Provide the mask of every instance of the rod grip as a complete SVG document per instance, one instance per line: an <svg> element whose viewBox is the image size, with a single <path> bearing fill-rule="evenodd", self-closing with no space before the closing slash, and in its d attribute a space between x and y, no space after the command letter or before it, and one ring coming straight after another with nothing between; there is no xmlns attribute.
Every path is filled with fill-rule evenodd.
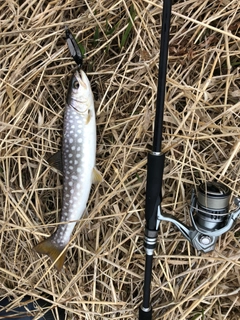
<svg viewBox="0 0 240 320"><path fill-rule="evenodd" d="M152 320L152 308L149 308L151 309L147 311L143 311L141 307L139 307L139 320Z"/></svg>
<svg viewBox="0 0 240 320"><path fill-rule="evenodd" d="M165 154L161 153L157 154L149 153L148 155L147 174L146 197L145 217L146 221L146 225L147 229L152 230L156 230L157 209L162 199L162 191L161 193L162 185L163 172L164 166Z"/></svg>

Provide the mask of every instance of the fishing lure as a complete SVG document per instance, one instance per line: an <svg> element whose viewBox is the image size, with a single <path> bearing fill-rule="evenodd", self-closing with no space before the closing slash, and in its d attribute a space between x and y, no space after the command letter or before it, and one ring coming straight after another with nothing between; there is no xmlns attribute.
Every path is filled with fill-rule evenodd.
<svg viewBox="0 0 240 320"><path fill-rule="evenodd" d="M67 26L65 28L66 38L69 50L71 54L73 59L76 63L79 66L77 67L82 67L83 59L80 49L74 37L70 31Z"/></svg>

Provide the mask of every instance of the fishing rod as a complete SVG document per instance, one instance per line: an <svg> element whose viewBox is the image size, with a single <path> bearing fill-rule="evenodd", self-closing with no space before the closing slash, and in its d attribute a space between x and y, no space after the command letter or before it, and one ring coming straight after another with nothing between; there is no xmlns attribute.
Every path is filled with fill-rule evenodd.
<svg viewBox="0 0 240 320"><path fill-rule="evenodd" d="M139 309L139 320L152 320L152 308L150 300L152 265L154 250L156 245L160 222L165 221L173 223L179 229L183 235L192 245L196 249L205 253L214 250L216 242L219 236L231 229L240 215L240 197L234 198L235 210L229 212L229 204L231 193L231 189L222 183L214 181L204 182L198 187L197 192L193 189L190 207L190 217L192 225L189 227L170 214L163 214L161 208L162 195L161 193L165 154L161 152L162 142L163 122L166 79L169 37L172 0L163 0L162 24L158 81L156 111L152 152L148 154L145 214L145 218L146 222L144 244L146 254L143 293L143 301Z"/></svg>
<svg viewBox="0 0 240 320"><path fill-rule="evenodd" d="M158 78L157 97L155 122L153 144L152 152L148 154L147 173L146 198L145 213L145 220L146 220L144 245L146 254L145 265L144 287L143 290L143 302L139 309L139 320L152 320L152 309L150 301L150 292L153 255L156 245L160 221L158 218L158 213L161 203L162 197L161 193L165 154L161 152L162 140L163 124L164 106L166 82L167 65L168 51L171 9L172 4L171 0L164 0L163 3L162 24L160 49L159 68Z"/></svg>

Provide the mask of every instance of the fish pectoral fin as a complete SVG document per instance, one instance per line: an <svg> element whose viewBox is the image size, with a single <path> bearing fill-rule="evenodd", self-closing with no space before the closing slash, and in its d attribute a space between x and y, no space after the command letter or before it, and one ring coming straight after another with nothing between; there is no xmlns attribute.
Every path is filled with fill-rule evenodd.
<svg viewBox="0 0 240 320"><path fill-rule="evenodd" d="M94 167L92 173L92 183L94 184L101 183L103 180L103 178L101 174L96 168L97 167Z"/></svg>
<svg viewBox="0 0 240 320"><path fill-rule="evenodd" d="M89 108L88 111L86 121L86 125L90 122L91 118L91 111Z"/></svg>
<svg viewBox="0 0 240 320"><path fill-rule="evenodd" d="M37 245L34 248L35 251L40 254L45 254L49 256L54 264L54 265L58 271L61 271L62 268L65 260L66 254L66 249L63 253L64 247L58 247L55 245L50 236L50 238L47 239L41 242Z"/></svg>
<svg viewBox="0 0 240 320"><path fill-rule="evenodd" d="M54 167L58 170L62 172L63 172L63 166L62 155L62 151L61 149L55 153L51 156L50 157L47 161L48 161L49 165Z"/></svg>

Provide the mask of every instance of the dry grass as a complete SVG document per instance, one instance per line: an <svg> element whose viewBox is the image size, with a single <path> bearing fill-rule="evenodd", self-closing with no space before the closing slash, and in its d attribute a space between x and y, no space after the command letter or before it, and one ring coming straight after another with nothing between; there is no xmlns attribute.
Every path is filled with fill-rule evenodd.
<svg viewBox="0 0 240 320"><path fill-rule="evenodd" d="M146 173L146 158L148 147L152 142L158 66L161 3L155 0L121 1L43 1L19 1L9 0L0 2L1 29L0 134L0 189L0 245L1 249L0 272L0 293L2 297L14 297L11 308L27 294L34 299L49 294L53 296L55 306L60 306L66 310L68 319L136 319L138 307L141 302L145 255L143 245L144 212ZM240 179L240 133L239 129L240 101L239 63L240 59L240 9L238 0L204 1L174 1L172 19L163 144L166 151L164 210L189 223L188 205L191 189L202 181L216 179L228 185L235 196L239 193ZM236 320L240 318L240 263L239 225L220 238L213 253L199 255L170 223L162 223L154 260L152 294L154 318L164 320L203 319ZM63 272L59 273L52 267L49 258L36 255L32 248L38 241L51 233L58 223L61 206L61 176L47 165L46 159L61 146L63 113L69 76L74 66L64 39L64 25L69 26L86 50L85 69L88 73L96 99L98 140L97 164L104 177L104 183L92 191L88 207L89 217L76 225ZM130 7L133 2L136 17L128 39L122 48L121 42L129 23Z"/></svg>

